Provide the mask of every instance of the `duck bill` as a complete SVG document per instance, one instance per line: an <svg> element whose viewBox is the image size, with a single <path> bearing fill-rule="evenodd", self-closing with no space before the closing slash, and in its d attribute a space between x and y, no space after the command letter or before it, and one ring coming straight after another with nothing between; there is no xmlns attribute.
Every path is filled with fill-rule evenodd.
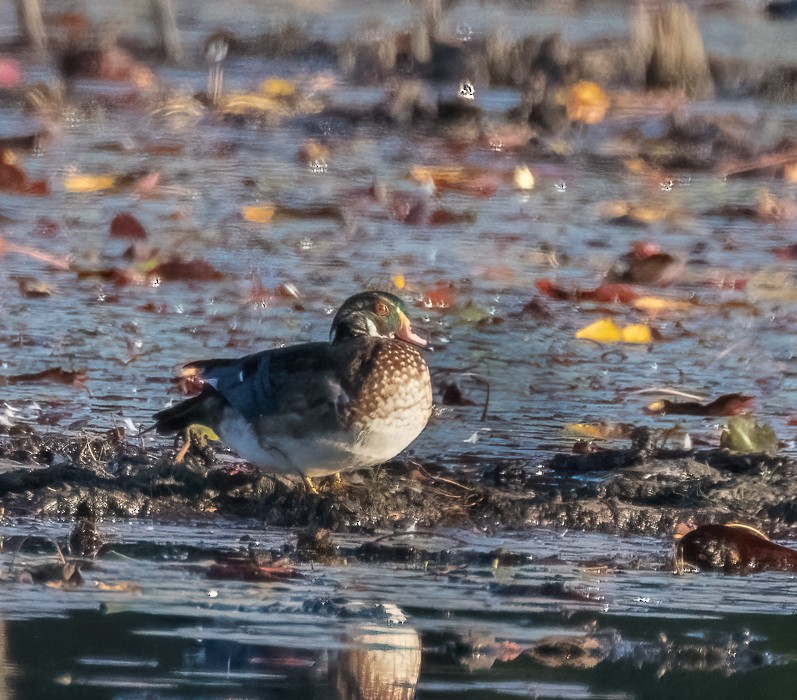
<svg viewBox="0 0 797 700"><path fill-rule="evenodd" d="M411 324L407 316L403 312L399 311L401 321L401 325L396 335L400 339L411 344L422 347L427 345L427 341L416 334L412 331Z"/></svg>

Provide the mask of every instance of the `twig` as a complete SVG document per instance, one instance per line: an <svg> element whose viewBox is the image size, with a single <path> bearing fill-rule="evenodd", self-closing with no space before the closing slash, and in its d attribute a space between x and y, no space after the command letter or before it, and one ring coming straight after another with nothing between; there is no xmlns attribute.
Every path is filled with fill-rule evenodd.
<svg viewBox="0 0 797 700"><path fill-rule="evenodd" d="M654 393L677 396L698 401L704 401L709 397L691 394L679 390L666 387L651 387L653 388L641 389L628 392L628 395L636 395Z"/></svg>

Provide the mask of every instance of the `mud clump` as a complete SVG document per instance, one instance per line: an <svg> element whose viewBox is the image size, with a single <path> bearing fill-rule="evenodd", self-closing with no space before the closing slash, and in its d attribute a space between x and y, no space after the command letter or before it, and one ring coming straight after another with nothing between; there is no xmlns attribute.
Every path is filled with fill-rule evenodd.
<svg viewBox="0 0 797 700"><path fill-rule="evenodd" d="M763 455L737 455L724 450L691 451L655 449L643 446L584 454L555 454L542 469L518 460L466 465L410 464L398 460L361 474L357 484L331 477L318 482L318 493L309 492L298 477L267 474L214 453L211 449L189 450L182 462L175 463L174 450L128 442L120 434L69 436L19 431L0 437L0 501L5 517L28 514L77 519L83 529L75 534L75 549L93 549L102 544L94 541L95 521L107 517L189 520L225 517L253 519L269 525L309 528L303 541L309 557L324 554L325 531L412 530L416 528L465 527L491 532L540 526L621 533L672 533L679 523L741 522L784 536L797 530L797 463L786 458Z"/></svg>

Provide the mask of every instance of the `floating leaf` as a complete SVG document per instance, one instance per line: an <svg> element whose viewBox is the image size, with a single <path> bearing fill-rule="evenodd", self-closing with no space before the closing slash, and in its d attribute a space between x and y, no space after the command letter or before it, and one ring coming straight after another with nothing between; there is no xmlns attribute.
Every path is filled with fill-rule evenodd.
<svg viewBox="0 0 797 700"><path fill-rule="evenodd" d="M532 190L535 186L535 179L530 169L526 165L522 165L515 168L513 180L516 188L522 190Z"/></svg>
<svg viewBox="0 0 797 700"><path fill-rule="evenodd" d="M797 551L770 541L764 534L754 528L739 524L707 524L694 529L681 537L677 545L676 560L679 571L683 569L684 562L696 566L706 571L724 571L728 573L750 572L772 570L797 571Z"/></svg>
<svg viewBox="0 0 797 700"><path fill-rule="evenodd" d="M81 388L85 387L85 383L87 379L87 374L83 371L68 371L58 367L52 367L38 372L13 375L6 377L0 377L0 384L15 384L37 382L51 382L75 386Z"/></svg>
<svg viewBox="0 0 797 700"><path fill-rule="evenodd" d="M430 226L439 226L465 223L469 224L474 222L476 218L474 213L469 211L457 212L448 209L438 208L431 212L428 222Z"/></svg>
<svg viewBox="0 0 797 700"><path fill-rule="evenodd" d="M731 393L723 395L712 401L705 404L695 401L676 402L664 399L653 402L643 409L647 414L670 414L704 416L734 416L751 409L754 398L740 393Z"/></svg>
<svg viewBox="0 0 797 700"><path fill-rule="evenodd" d="M624 284L604 283L592 290L583 290L578 288L568 289L557 285L547 278L543 278L536 281L535 285L541 293L553 299L575 301L590 301L608 303L630 303L639 297L638 292Z"/></svg>
<svg viewBox="0 0 797 700"><path fill-rule="evenodd" d="M735 452L776 454L779 446L777 437L772 427L766 423L758 423L753 417L741 416L732 416L728 421L720 437L720 446Z"/></svg>
<svg viewBox="0 0 797 700"><path fill-rule="evenodd" d="M278 565L263 565L249 559L230 559L210 565L207 576L211 579L224 580L233 580L255 582L261 582L282 581L301 578L302 574L297 569Z"/></svg>
<svg viewBox="0 0 797 700"><path fill-rule="evenodd" d="M124 593L141 593L141 588L136 584L129 581L106 582L100 581L94 581L95 588L100 591Z"/></svg>
<svg viewBox="0 0 797 700"><path fill-rule="evenodd" d="M264 95L275 98L287 98L292 97L297 93L296 84L293 82L285 79L274 77L268 77L260 84L260 92Z"/></svg>
<svg viewBox="0 0 797 700"><path fill-rule="evenodd" d="M51 287L43 281L28 277L20 277L16 279L22 295L28 298L41 298L51 296L53 292Z"/></svg>
<svg viewBox="0 0 797 700"><path fill-rule="evenodd" d="M696 308L695 304L683 301L651 296L643 296L632 300L631 305L635 308L649 314L655 314L671 312L683 312L690 311Z"/></svg>
<svg viewBox="0 0 797 700"><path fill-rule="evenodd" d="M110 226L110 236L113 238L120 238L138 240L142 240L147 238L147 234L142 224L130 213L124 212L116 215L113 219Z"/></svg>
<svg viewBox="0 0 797 700"><path fill-rule="evenodd" d="M22 169L14 163L8 151L3 151L0 161L0 191L17 194L40 195L45 195L49 193L49 187L45 181L30 181Z"/></svg>
<svg viewBox="0 0 797 700"><path fill-rule="evenodd" d="M391 281L396 289L400 290L404 289L405 285L405 280L404 275L400 274L396 274L391 277Z"/></svg>
<svg viewBox="0 0 797 700"><path fill-rule="evenodd" d="M568 436L589 438L596 439L623 439L628 437L633 429L633 425L625 423L604 422L569 424L564 427L564 434Z"/></svg>
<svg viewBox="0 0 797 700"><path fill-rule="evenodd" d="M277 208L272 205L253 205L251 206L246 206L242 208L242 214L244 219L252 223L267 223L273 220Z"/></svg>
<svg viewBox="0 0 797 700"><path fill-rule="evenodd" d="M590 81L579 81L567 89L565 99L567 114L569 121L578 121L590 125L602 122L610 105L609 98L599 85Z"/></svg>
<svg viewBox="0 0 797 700"><path fill-rule="evenodd" d="M216 281L223 279L224 275L208 263L201 260L184 260L176 258L162 262L158 262L152 268L149 273L150 278L155 278L166 281L191 281L195 282Z"/></svg>
<svg viewBox="0 0 797 700"><path fill-rule="evenodd" d="M90 193L102 191L113 188L116 181L114 177L109 175L94 175L75 173L68 173L65 179L64 185L66 192L77 193Z"/></svg>
<svg viewBox="0 0 797 700"><path fill-rule="evenodd" d="M494 194L501 180L496 173L475 168L465 168L458 166L413 166L410 171L410 177L420 184L425 185L432 184L436 189L462 191L487 196Z"/></svg>
<svg viewBox="0 0 797 700"><path fill-rule="evenodd" d="M600 343L626 343L641 344L653 342L653 332L649 326L642 324L632 324L621 328L611 318L603 318L576 332L576 338L594 341Z"/></svg>

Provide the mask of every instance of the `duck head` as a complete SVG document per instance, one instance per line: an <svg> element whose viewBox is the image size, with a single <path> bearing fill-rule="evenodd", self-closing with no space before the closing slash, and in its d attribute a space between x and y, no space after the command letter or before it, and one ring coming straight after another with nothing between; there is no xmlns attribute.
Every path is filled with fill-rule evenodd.
<svg viewBox="0 0 797 700"><path fill-rule="evenodd" d="M413 333L403 300L389 292L364 292L348 298L339 309L333 321L330 333L330 342L335 343L347 338L366 337L396 338L417 346L426 346L426 340Z"/></svg>

